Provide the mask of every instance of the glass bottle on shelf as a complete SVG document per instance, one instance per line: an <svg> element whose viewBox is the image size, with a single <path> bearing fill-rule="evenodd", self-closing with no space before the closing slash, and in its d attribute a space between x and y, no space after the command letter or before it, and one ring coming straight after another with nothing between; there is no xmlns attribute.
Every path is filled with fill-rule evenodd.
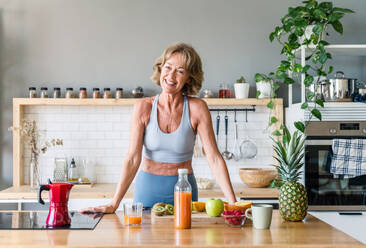
<svg viewBox="0 0 366 248"><path fill-rule="evenodd" d="M111 93L110 88L104 88L103 97L104 99L108 99L111 98L112 94Z"/></svg>
<svg viewBox="0 0 366 248"><path fill-rule="evenodd" d="M59 87L55 87L54 90L53 94L53 98L60 98L61 96L61 89Z"/></svg>
<svg viewBox="0 0 366 248"><path fill-rule="evenodd" d="M83 99L87 98L87 89L85 87L81 87L79 91L79 98Z"/></svg>
<svg viewBox="0 0 366 248"><path fill-rule="evenodd" d="M65 98L74 98L74 95L73 88L66 88Z"/></svg>
<svg viewBox="0 0 366 248"><path fill-rule="evenodd" d="M72 158L72 159L69 170L68 181L72 183L77 183L79 178L78 168L77 168L74 158Z"/></svg>
<svg viewBox="0 0 366 248"><path fill-rule="evenodd" d="M116 99L120 99L123 98L123 88L116 88L116 92L115 97Z"/></svg>
<svg viewBox="0 0 366 248"><path fill-rule="evenodd" d="M190 184L188 180L188 169L178 169L178 180L174 188L174 224L176 229L191 229L191 201L192 189Z"/></svg>
<svg viewBox="0 0 366 248"><path fill-rule="evenodd" d="M100 98L100 89L98 88L93 88L93 98L95 99Z"/></svg>
<svg viewBox="0 0 366 248"><path fill-rule="evenodd" d="M36 87L29 87L29 98L36 98L37 96Z"/></svg>
<svg viewBox="0 0 366 248"><path fill-rule="evenodd" d="M223 84L220 84L219 94L219 98L230 98L231 95L230 90L227 84L225 83L221 83Z"/></svg>
<svg viewBox="0 0 366 248"><path fill-rule="evenodd" d="M42 98L48 98L48 88L46 87L41 87L41 91L40 96Z"/></svg>

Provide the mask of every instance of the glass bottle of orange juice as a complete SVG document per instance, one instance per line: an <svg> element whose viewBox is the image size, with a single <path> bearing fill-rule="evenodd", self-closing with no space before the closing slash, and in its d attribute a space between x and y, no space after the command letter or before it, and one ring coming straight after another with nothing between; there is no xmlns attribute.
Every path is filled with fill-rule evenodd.
<svg viewBox="0 0 366 248"><path fill-rule="evenodd" d="M180 229L187 229L191 228L191 195L192 189L190 184L188 180L188 169L178 169L178 180L175 186L174 191L174 218L175 228Z"/></svg>

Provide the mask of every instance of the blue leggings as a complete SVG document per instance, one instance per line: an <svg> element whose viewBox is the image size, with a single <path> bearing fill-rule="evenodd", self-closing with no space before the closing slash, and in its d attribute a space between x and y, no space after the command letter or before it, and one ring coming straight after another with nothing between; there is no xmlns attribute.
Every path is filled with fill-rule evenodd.
<svg viewBox="0 0 366 248"><path fill-rule="evenodd" d="M155 203L160 202L174 204L174 187L178 180L178 176L164 176L151 174L147 172L140 170L136 179L134 191L134 202L142 202L144 207L152 207ZM196 182L195 178L193 174L188 174L188 180L192 188L192 201L198 201L198 191Z"/></svg>

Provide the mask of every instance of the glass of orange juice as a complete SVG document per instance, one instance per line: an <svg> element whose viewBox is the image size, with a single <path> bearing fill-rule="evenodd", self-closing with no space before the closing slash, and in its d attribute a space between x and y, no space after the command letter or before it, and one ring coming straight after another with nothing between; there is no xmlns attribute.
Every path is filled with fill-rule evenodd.
<svg viewBox="0 0 366 248"><path fill-rule="evenodd" d="M135 202L133 203L125 203L124 202L123 207L124 225L140 225L142 221L142 214L143 204L140 202Z"/></svg>

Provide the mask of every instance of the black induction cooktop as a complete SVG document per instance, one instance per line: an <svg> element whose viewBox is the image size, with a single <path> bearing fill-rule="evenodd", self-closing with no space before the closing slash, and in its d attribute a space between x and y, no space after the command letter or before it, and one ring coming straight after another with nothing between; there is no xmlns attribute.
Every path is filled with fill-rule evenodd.
<svg viewBox="0 0 366 248"><path fill-rule="evenodd" d="M0 229L4 229L11 230L9 229L25 230L30 229L34 230L51 229L68 229L89 230L93 230L99 222L103 215L102 213L88 214L81 214L77 212L69 212L71 220L71 224L68 226L62 226L52 227L46 226L46 222L48 211L29 211L25 212L0 212Z"/></svg>

